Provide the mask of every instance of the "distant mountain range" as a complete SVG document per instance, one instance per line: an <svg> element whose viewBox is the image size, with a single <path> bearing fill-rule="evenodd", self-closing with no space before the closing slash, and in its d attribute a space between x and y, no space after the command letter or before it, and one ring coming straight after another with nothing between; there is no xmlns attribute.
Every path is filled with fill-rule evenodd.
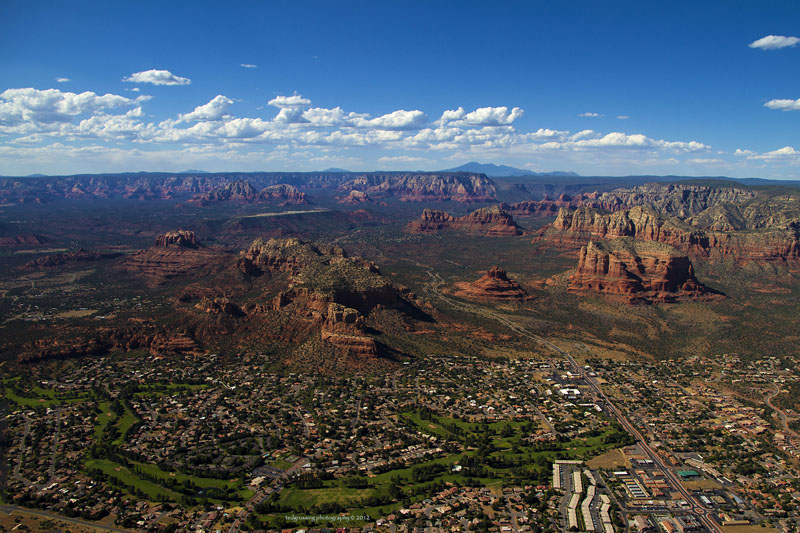
<svg viewBox="0 0 800 533"><path fill-rule="evenodd" d="M504 165L499 165L488 163L469 162L457 167L443 170L442 172L463 172L482 173L489 177L506 177L529 176L566 176L577 177L579 174L569 171L536 172Z"/></svg>

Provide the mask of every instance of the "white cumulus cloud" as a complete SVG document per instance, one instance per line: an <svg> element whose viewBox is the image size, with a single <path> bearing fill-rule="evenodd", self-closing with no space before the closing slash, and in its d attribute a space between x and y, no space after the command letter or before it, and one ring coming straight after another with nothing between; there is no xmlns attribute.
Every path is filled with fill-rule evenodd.
<svg viewBox="0 0 800 533"><path fill-rule="evenodd" d="M310 100L296 94L291 96L277 96L269 101L268 105L276 107L280 109L280 113L276 116L275 121L285 123L297 123L308 122L303 116L303 111L311 104Z"/></svg>
<svg viewBox="0 0 800 533"><path fill-rule="evenodd" d="M99 95L90 91L79 93L65 92L55 89L40 90L32 88L22 88L18 89L8 89L0 93L0 125L13 126L25 122L35 125L70 122L76 117L82 114L90 114L107 110L135 105L140 99L131 99L118 95L111 94Z"/></svg>
<svg viewBox="0 0 800 533"><path fill-rule="evenodd" d="M65 83L71 81L70 78L66 77L59 77L55 80L59 83Z"/></svg>
<svg viewBox="0 0 800 533"><path fill-rule="evenodd" d="M750 152L747 156L747 159L764 161L769 162L779 162L795 164L800 164L800 151L797 150L790 146L785 146L785 147L775 150L759 154ZM739 150L737 150L738 155Z"/></svg>
<svg viewBox="0 0 800 533"><path fill-rule="evenodd" d="M772 99L764 104L764 106L771 109L787 111L796 110L800 110L800 99L793 100L791 99Z"/></svg>
<svg viewBox="0 0 800 533"><path fill-rule="evenodd" d="M406 111L408 110L399 110L371 119L361 118L356 120L355 124L360 127L373 128L381 130L406 130L419 129L425 125L428 121L427 117L422 111L416 110Z"/></svg>
<svg viewBox="0 0 800 533"><path fill-rule="evenodd" d="M795 46L800 40L800 38L791 36L768 35L749 44L749 48L755 48L765 50L772 50Z"/></svg>
<svg viewBox="0 0 800 533"><path fill-rule="evenodd" d="M191 84L191 80L187 78L178 76L167 70L150 69L146 71L136 72L125 78L121 81L136 83L147 83L155 85L166 85L170 86L177 85L187 85Z"/></svg>
<svg viewBox="0 0 800 533"><path fill-rule="evenodd" d="M289 107L303 107L311 105L311 100L296 94L292 96L278 96L269 101L268 104L282 109Z"/></svg>
<svg viewBox="0 0 800 533"><path fill-rule="evenodd" d="M588 117L592 118L603 117L604 115L599 113L593 112L587 112L577 115L580 117Z"/></svg>
<svg viewBox="0 0 800 533"><path fill-rule="evenodd" d="M485 107L476 109L466 114L461 107L454 111L445 111L442 116L442 120L447 121L454 126L506 126L510 125L524 114L524 110L518 107L510 109L504 105L499 107Z"/></svg>
<svg viewBox="0 0 800 533"><path fill-rule="evenodd" d="M258 67L258 66L254 64L243 63L239 65L241 66L241 67L249 69L257 69Z"/></svg>
<svg viewBox="0 0 800 533"><path fill-rule="evenodd" d="M229 107L233 104L233 100L222 95L218 95L206 104L198 106L192 112L181 115L181 120L188 121L196 121L200 120L215 121L219 120L226 114Z"/></svg>
<svg viewBox="0 0 800 533"><path fill-rule="evenodd" d="M411 163L426 162L430 160L422 157L408 156L385 156L379 158L377 162L384 163Z"/></svg>

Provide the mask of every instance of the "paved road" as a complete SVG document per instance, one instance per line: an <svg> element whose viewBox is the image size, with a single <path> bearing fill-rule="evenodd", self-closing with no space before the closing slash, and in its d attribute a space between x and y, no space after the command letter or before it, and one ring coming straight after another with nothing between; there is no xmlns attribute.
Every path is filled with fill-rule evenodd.
<svg viewBox="0 0 800 533"><path fill-rule="evenodd" d="M440 275L426 265L418 265L428 269L428 275L432 278L426 289L435 296L454 307L487 317L502 323L517 334L536 341L563 356L590 387L598 398L602 399L610 411L623 427L627 431L631 434L654 463L664 474L673 486L692 507L690 511L700 522L713 532L722 533L721 528L711 518L706 515L707 509L699 502L693 496L689 491L685 489L675 475L663 462L661 458L647 443L642 435L627 418L610 400L603 392L599 386L574 359L570 354L559 347L504 316L484 308L465 304L441 294L439 287L445 283Z"/></svg>
<svg viewBox="0 0 800 533"><path fill-rule="evenodd" d="M24 423L25 428L23 437L20 444L20 448L19 459L14 467L13 476L20 481L28 488L34 483L21 475L21 467L27 452L25 445L25 440L30 433L31 426L31 422L29 417L25 414Z"/></svg>
<svg viewBox="0 0 800 533"><path fill-rule="evenodd" d="M54 434L50 465L48 471L48 480L47 484L49 484L55 476L56 458L59 443L61 428L61 421L62 409L56 409L55 432Z"/></svg>
<svg viewBox="0 0 800 533"><path fill-rule="evenodd" d="M108 526L93 522L86 521L75 518L66 517L52 512L35 509L30 509L13 505L0 505L0 512L10 516L16 514L26 514L50 520L56 520L91 528L97 530L126 533L133 530L122 529L112 526Z"/></svg>

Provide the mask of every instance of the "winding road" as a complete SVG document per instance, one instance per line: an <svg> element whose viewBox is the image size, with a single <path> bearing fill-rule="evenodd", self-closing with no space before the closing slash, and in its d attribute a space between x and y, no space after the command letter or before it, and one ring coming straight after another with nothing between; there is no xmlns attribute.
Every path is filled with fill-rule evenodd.
<svg viewBox="0 0 800 533"><path fill-rule="evenodd" d="M789 416L785 412L785 411L776 406L771 401L778 396L782 392L780 388L776 383L774 392L771 396L767 397L767 403L778 415L781 421L783 428L786 433L790 434L796 438L800 438L799 434L793 430L789 428L788 424L788 420Z"/></svg>

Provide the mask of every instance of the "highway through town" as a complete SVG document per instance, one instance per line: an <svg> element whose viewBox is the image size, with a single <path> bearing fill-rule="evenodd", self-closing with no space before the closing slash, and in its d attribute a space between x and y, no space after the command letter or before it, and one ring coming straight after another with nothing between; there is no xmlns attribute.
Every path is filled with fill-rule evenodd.
<svg viewBox="0 0 800 533"><path fill-rule="evenodd" d="M425 286L428 293L456 308L493 319L505 325L511 330L519 335L536 341L563 356L573 368L578 375L583 378L598 398L602 400L613 415L627 432L631 434L654 463L665 475L671 484L691 506L690 512L708 529L716 533L722 533L720 526L707 515L708 511L680 482L675 474L664 464L662 459L648 444L640 432L616 406L612 403L599 386L575 360L569 353L542 337L531 332L516 322L484 307L469 305L442 294L440 288L445 282L433 268L426 265L418 265L426 268L431 281Z"/></svg>

